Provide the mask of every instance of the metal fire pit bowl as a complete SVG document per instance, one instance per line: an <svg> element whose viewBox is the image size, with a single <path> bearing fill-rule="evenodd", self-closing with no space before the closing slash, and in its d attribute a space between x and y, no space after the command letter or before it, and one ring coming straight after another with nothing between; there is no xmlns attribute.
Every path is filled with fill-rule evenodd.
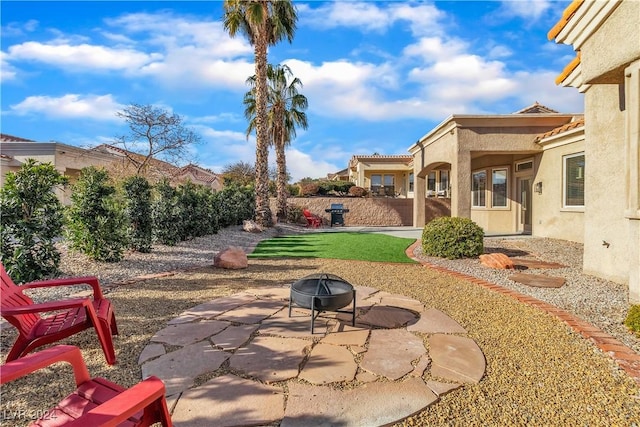
<svg viewBox="0 0 640 427"><path fill-rule="evenodd" d="M356 292L352 285L340 277L331 274L323 273L319 273L307 276L293 283L291 287L289 305L289 317L291 317L292 304L311 310L311 333L314 334L314 324L315 318L319 316L321 312L328 311L348 313L352 314L352 326L355 326L356 300ZM353 304L352 311L341 311L340 309L345 307L352 303Z"/></svg>

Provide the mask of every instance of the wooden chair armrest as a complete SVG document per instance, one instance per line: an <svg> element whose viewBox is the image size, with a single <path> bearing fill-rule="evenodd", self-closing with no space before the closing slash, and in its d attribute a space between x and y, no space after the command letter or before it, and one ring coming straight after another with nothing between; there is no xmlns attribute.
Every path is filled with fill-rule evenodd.
<svg viewBox="0 0 640 427"><path fill-rule="evenodd" d="M9 315L20 315L52 311L84 306L91 306L91 300L84 298L78 298L74 299L61 300L34 304L26 306L6 308L1 308L0 312L2 316Z"/></svg>
<svg viewBox="0 0 640 427"><path fill-rule="evenodd" d="M138 412L145 409L154 402L160 399L164 399L165 389L164 383L157 377L151 376L121 393L111 399L91 410L76 420L64 426L69 427L100 426L117 426ZM172 423L169 417L164 427L171 427Z"/></svg>
<svg viewBox="0 0 640 427"><path fill-rule="evenodd" d="M103 297L101 288L97 277L93 276L87 276L83 277L78 277L37 281L27 283L19 286L22 289L28 289L48 287L62 286L85 285L91 286L93 290L94 299L102 299Z"/></svg>
<svg viewBox="0 0 640 427"><path fill-rule="evenodd" d="M58 362L66 362L72 365L77 386L85 382L90 379L88 371L78 347L67 345L57 345L38 352L29 354L20 358L6 363L0 367L0 385L22 377L30 373Z"/></svg>

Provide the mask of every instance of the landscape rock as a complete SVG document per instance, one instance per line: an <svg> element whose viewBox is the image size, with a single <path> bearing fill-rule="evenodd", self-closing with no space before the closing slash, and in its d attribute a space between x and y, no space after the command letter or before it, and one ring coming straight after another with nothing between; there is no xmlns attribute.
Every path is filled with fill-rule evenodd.
<svg viewBox="0 0 640 427"><path fill-rule="evenodd" d="M492 253L490 254L484 254L479 257L482 264L486 266L491 268L502 269L514 269L514 262L506 255L502 253Z"/></svg>
<svg viewBox="0 0 640 427"><path fill-rule="evenodd" d="M246 254L243 249L239 247L231 246L219 252L214 258L214 266L219 268L230 269L243 269L248 267L248 259Z"/></svg>
<svg viewBox="0 0 640 427"><path fill-rule="evenodd" d="M259 233L263 232L263 228L253 220L244 220L243 223L243 230L247 232L254 233Z"/></svg>

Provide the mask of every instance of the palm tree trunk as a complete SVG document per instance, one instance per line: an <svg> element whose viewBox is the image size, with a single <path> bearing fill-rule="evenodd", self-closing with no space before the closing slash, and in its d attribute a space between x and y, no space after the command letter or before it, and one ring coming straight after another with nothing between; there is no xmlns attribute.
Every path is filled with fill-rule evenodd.
<svg viewBox="0 0 640 427"><path fill-rule="evenodd" d="M267 125L267 35L266 28L264 33L257 36L255 46L256 84L256 163L255 167L256 171L256 222L262 226L269 227L273 225L273 221L269 203L268 180L268 154L269 138Z"/></svg>
<svg viewBox="0 0 640 427"><path fill-rule="evenodd" d="M276 143L276 159L278 175L277 178L277 218L284 220L287 218L287 192L286 188L287 178L284 135L282 133Z"/></svg>

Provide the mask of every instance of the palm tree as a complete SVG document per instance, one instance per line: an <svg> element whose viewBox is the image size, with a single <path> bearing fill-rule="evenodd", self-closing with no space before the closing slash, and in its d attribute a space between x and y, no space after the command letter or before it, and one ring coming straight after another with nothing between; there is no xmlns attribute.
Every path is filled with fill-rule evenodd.
<svg viewBox="0 0 640 427"><path fill-rule="evenodd" d="M268 147L269 137L267 127L267 50L269 45L274 45L286 37L290 43L295 33L297 18L297 12L291 0L224 0L224 27L233 38L237 33L243 33L254 47L256 86L256 198L256 220L260 225L267 226L273 225L269 203L268 180Z"/></svg>
<svg viewBox="0 0 640 427"><path fill-rule="evenodd" d="M285 149L296 135L296 126L307 130L308 124L305 111L308 106L307 98L298 92L298 88L303 86L301 81L294 77L288 65L274 65L268 64L267 73L268 98L267 103L267 115L268 119L267 126L271 144L275 145L277 169L277 218L286 218L287 200L287 193L286 186L288 178L286 163ZM256 102L255 95L256 75L247 78L247 83L252 87L245 95L244 101L245 107L245 116L249 121L247 136L256 128Z"/></svg>

